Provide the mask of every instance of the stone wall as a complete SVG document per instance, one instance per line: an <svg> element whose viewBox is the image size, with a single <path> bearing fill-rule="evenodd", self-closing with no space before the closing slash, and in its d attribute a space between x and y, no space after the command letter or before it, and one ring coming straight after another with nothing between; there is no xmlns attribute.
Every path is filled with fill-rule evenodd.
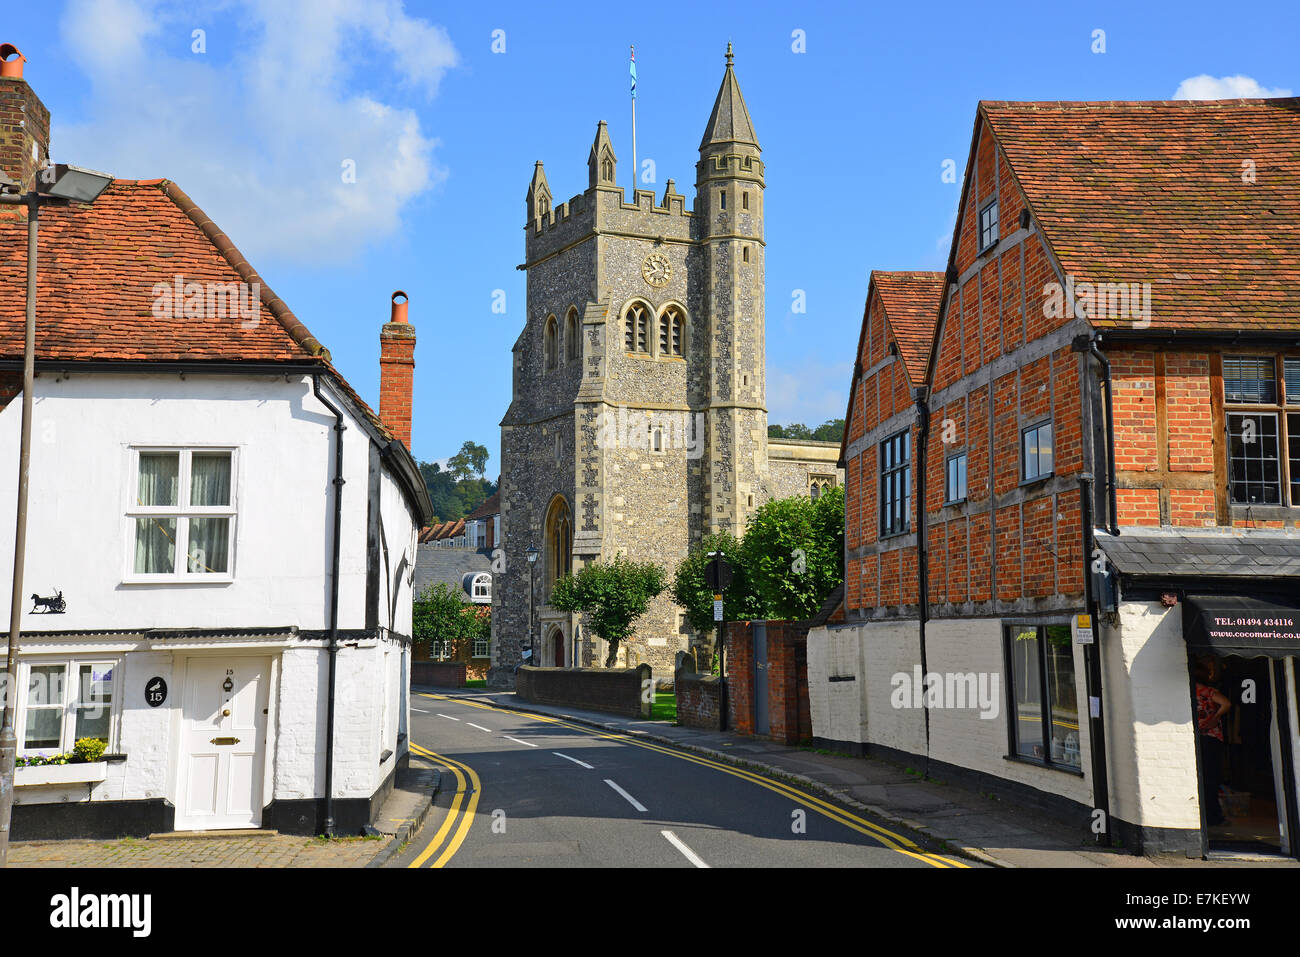
<svg viewBox="0 0 1300 957"><path fill-rule="evenodd" d="M675 677L676 711L678 722L682 726L714 731L723 730L723 708L724 686L720 676L704 675L692 672L679 672Z"/></svg>

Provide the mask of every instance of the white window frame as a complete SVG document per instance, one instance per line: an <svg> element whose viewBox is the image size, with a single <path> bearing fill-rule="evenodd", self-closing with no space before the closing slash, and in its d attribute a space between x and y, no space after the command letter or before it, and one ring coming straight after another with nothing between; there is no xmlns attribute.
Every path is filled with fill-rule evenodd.
<svg viewBox="0 0 1300 957"><path fill-rule="evenodd" d="M490 657L490 637L475 638L473 642L473 658L485 658Z"/></svg>
<svg viewBox="0 0 1300 957"><path fill-rule="evenodd" d="M193 446L140 445L131 447L124 491L124 584L171 584L228 583L234 580L238 523L239 481L239 448L227 445ZM136 519L155 516L176 520L176 553L173 571L169 573L139 573L135 571ZM189 519L207 517L229 517L227 571L218 573L195 573L188 570ZM190 506L188 502L191 491L191 458L194 453L229 453L231 458L230 503L226 506ZM177 453L179 457L178 472L178 504L174 506L140 506L137 502L141 453Z"/></svg>
<svg viewBox="0 0 1300 957"><path fill-rule="evenodd" d="M16 699L15 724L18 757L69 753L75 744L77 687L68 677L78 675L82 666L107 667L111 670L108 742L105 753L114 753L118 735L122 683L119 678L122 661L120 657L91 654L71 657L45 657L21 660L18 665L18 685ZM60 731L60 746L56 749L27 747L26 728L31 667L64 666L64 687L63 716Z"/></svg>
<svg viewBox="0 0 1300 957"><path fill-rule="evenodd" d="M477 604L486 604L491 602L491 594L492 576L488 573L477 573L471 581L471 602Z"/></svg>

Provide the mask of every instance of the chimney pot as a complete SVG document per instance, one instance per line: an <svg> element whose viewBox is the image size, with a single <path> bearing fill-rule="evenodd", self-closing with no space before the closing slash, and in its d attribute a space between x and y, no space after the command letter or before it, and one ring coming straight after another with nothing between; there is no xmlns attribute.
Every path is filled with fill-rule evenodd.
<svg viewBox="0 0 1300 957"><path fill-rule="evenodd" d="M27 60L14 44L6 43L0 46L0 77L21 79L23 75L23 63Z"/></svg>
<svg viewBox="0 0 1300 957"><path fill-rule="evenodd" d="M390 321L396 323L408 323L408 295L403 291L399 290L392 293L392 304L391 317Z"/></svg>

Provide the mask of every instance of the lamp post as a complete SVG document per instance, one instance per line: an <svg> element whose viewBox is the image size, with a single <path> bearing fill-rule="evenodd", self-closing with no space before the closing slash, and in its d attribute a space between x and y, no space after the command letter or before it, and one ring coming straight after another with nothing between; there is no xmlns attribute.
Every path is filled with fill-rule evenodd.
<svg viewBox="0 0 1300 957"><path fill-rule="evenodd" d="M19 465L9 629L4 686L0 693L3 702L0 723L0 868L6 865L13 800L16 757L16 735L13 704L16 699L16 650L19 645L26 535L34 376L35 327L37 276L37 249L39 210L41 206L67 206L70 202L93 203L112 182L112 176L64 164L47 167L37 174L35 188L26 194L20 193L22 185L0 175L0 204L26 206L28 211L27 234L26 309Z"/></svg>
<svg viewBox="0 0 1300 957"><path fill-rule="evenodd" d="M530 544L525 553L528 561L529 573L530 596L529 605L529 642L530 662L535 668L538 664L535 651L534 634L534 567L539 551L535 545Z"/></svg>

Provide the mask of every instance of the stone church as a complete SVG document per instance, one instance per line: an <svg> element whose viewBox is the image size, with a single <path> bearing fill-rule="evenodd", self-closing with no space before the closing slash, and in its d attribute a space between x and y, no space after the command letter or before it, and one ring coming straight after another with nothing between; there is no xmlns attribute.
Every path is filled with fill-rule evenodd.
<svg viewBox="0 0 1300 957"><path fill-rule="evenodd" d="M729 44L724 76L700 143L694 206L668 180L661 202L653 190L635 189L630 203L617 179L617 158L604 121L599 122L588 159L588 189L565 203L555 204L541 161L537 162L526 196L527 324L513 347L513 396L502 426L500 491L504 570L494 581L491 684L511 686L531 633L539 665L590 666L602 663L605 643L588 634L580 617L559 612L546 603L553 581L591 560L609 561L617 554L662 565L669 578L691 545L713 531L743 535L748 517L768 498L811 493L842 482L837 443L768 440L765 395L764 270L764 165L753 125L737 81ZM649 662L657 677L671 676L675 652L689 648L691 633L680 608L665 593L636 624L636 639L620 648L619 659L627 665Z"/></svg>

